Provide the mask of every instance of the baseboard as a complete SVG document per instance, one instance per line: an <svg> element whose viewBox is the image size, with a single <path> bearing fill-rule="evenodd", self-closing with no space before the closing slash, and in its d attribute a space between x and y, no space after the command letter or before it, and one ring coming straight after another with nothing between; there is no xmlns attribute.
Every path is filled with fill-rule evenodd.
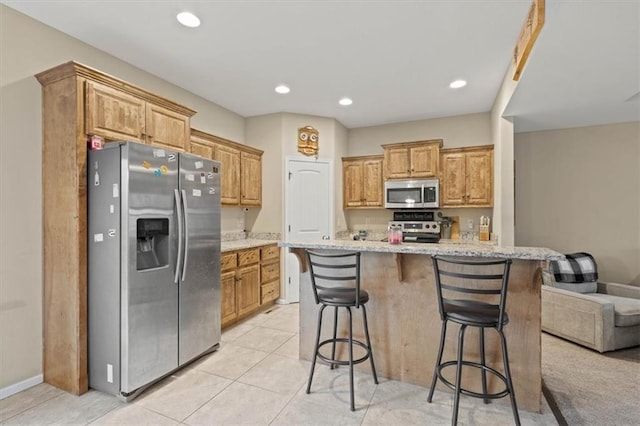
<svg viewBox="0 0 640 426"><path fill-rule="evenodd" d="M0 389L0 400L27 389L43 382L43 375L41 374L8 386L4 388Z"/></svg>

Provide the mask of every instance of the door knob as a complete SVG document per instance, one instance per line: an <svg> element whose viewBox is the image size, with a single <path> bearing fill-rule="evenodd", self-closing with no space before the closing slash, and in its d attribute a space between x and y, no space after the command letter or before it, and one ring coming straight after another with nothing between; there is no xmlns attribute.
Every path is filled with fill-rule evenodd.
<svg viewBox="0 0 640 426"><path fill-rule="evenodd" d="M330 237L327 235L323 235L322 238L322 240L330 240Z"/></svg>

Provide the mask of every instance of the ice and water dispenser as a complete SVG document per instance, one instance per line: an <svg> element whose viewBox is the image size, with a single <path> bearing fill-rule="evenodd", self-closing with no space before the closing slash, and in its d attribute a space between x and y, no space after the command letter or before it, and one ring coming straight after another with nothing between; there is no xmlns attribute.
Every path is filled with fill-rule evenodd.
<svg viewBox="0 0 640 426"><path fill-rule="evenodd" d="M169 218L145 218L137 220L137 270L143 270L161 267L168 265L169 253Z"/></svg>

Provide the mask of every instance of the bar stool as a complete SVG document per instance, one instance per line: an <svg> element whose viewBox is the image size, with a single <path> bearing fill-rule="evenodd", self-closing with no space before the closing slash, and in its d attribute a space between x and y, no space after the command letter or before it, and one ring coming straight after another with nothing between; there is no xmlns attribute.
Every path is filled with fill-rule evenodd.
<svg viewBox="0 0 640 426"><path fill-rule="evenodd" d="M319 358L329 364L331 369L338 365L348 365L350 378L350 399L351 411L355 411L353 366L369 359L375 384L378 384L369 335L365 305L369 299L368 293L360 288L360 252L334 253L323 253L306 250L312 286L316 303L321 305L318 315L317 331L313 358L306 393L310 392L316 361ZM366 343L353 339L352 312L351 308L362 309L363 320ZM320 341L324 309L330 306L334 308L333 338ZM338 314L338 308L345 308L348 314L349 321L348 338L337 338ZM348 344L348 360L336 360L336 344L339 342ZM366 351L365 355L357 359L353 359L353 344L360 346ZM332 345L331 356L326 356L320 352L320 348L328 344Z"/></svg>
<svg viewBox="0 0 640 426"><path fill-rule="evenodd" d="M507 343L502 329L509 321L505 308L511 260L490 260L486 261L467 260L432 256L439 308L442 324L440 344L432 381L427 402L431 402L438 378L448 387L454 391L452 426L457 424L460 394L483 399L486 405L489 399L495 399L510 395L511 404L515 423L520 426L520 422L508 360ZM484 332L485 328L494 328L500 337L505 375L486 365ZM479 327L480 362L463 360L463 348L465 332L468 326ZM448 320L461 325L458 335L457 360L442 361ZM481 369L482 392L475 392L461 387L462 366ZM504 383L505 389L499 392L489 393L487 389L487 373L493 374ZM455 385L443 377L442 369L456 365ZM460 293L482 295L483 301L461 298ZM489 303L488 298L497 299L497 303ZM458 298L453 296L458 292Z"/></svg>

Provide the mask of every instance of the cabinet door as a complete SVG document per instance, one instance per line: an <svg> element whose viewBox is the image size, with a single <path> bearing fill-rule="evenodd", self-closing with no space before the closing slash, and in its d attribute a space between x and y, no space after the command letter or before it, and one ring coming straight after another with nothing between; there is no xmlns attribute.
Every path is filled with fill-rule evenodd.
<svg viewBox="0 0 640 426"><path fill-rule="evenodd" d="M109 87L93 82L86 82L85 117L85 130L87 135L98 135L110 140L122 140L143 141L145 130L145 102L142 100Z"/></svg>
<svg viewBox="0 0 640 426"><path fill-rule="evenodd" d="M223 327L225 325L237 317L237 305L236 282L236 271L234 270L227 272L221 274L221 285L222 293L221 300L222 298L221 307L221 323Z"/></svg>
<svg viewBox="0 0 640 426"><path fill-rule="evenodd" d="M405 147L406 148L385 148L384 150L385 178L406 178L410 177L409 149Z"/></svg>
<svg viewBox="0 0 640 426"><path fill-rule="evenodd" d="M433 177L437 175L438 169L438 164L439 150L437 145L428 145L426 146L422 146L410 148L411 177L421 178L428 177Z"/></svg>
<svg viewBox="0 0 640 426"><path fill-rule="evenodd" d="M241 316L254 310L260 306L261 299L260 288L260 264L256 264L238 269L238 280L236 289L237 293L237 312L239 316Z"/></svg>
<svg viewBox="0 0 640 426"><path fill-rule="evenodd" d="M214 155L215 145L208 141L204 139L191 135L190 146L190 152L196 155L206 158L210 159L214 159Z"/></svg>
<svg viewBox="0 0 640 426"><path fill-rule="evenodd" d="M152 145L174 149L185 152L189 152L190 121L189 117L183 115L157 105L147 103L145 119L146 124L147 142Z"/></svg>
<svg viewBox="0 0 640 426"><path fill-rule="evenodd" d="M240 205L260 206L262 199L262 177L261 156L254 154L245 152L241 152L241 198Z"/></svg>
<svg viewBox="0 0 640 426"><path fill-rule="evenodd" d="M222 171L221 178L221 204L228 205L239 205L240 201L240 151L236 149L222 145L215 145L215 151L214 158L220 162Z"/></svg>
<svg viewBox="0 0 640 426"><path fill-rule="evenodd" d="M343 208L358 207L363 205L364 198L362 190L363 190L363 160L347 160L343 162Z"/></svg>
<svg viewBox="0 0 640 426"><path fill-rule="evenodd" d="M492 189L493 185L492 178L492 171L493 167L492 162L492 150L480 150L466 153L466 204L472 206L484 206L491 207L493 203L493 198Z"/></svg>
<svg viewBox="0 0 640 426"><path fill-rule="evenodd" d="M383 206L383 181L382 177L383 173L382 167L383 163L382 159L377 159L375 160L365 160L363 163L362 193L363 192L364 205L368 207L379 207Z"/></svg>
<svg viewBox="0 0 640 426"><path fill-rule="evenodd" d="M454 152L452 153L442 153L441 158L442 176L440 182L440 203L441 207L461 206L465 204L466 189L465 188L466 183L465 168L465 154L461 152Z"/></svg>

